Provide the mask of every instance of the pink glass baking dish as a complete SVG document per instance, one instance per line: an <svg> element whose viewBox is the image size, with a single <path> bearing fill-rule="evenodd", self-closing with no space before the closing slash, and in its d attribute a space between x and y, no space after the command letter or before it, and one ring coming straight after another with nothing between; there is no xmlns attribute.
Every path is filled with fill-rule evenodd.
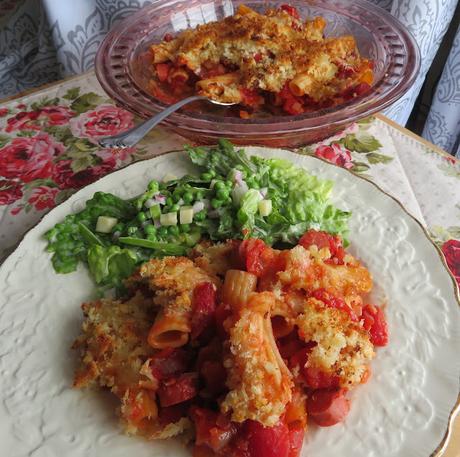
<svg viewBox="0 0 460 457"><path fill-rule="evenodd" d="M293 147L318 141L331 135L350 124L390 105L403 95L413 84L420 66L420 55L416 42L402 24L384 10L364 0L324 0L318 1L292 0L288 3L297 8L302 17L323 16L327 21L326 36L337 36L350 33L355 37L361 54L374 60L375 79L371 90L364 95L345 104L311 113L293 116L267 116L262 118L242 119L228 115L228 108L217 108L205 102L193 109L183 109L167 118L162 125L197 143L215 143L217 138L224 137L241 144ZM108 34L99 49L96 58L96 74L103 88L119 105L144 118L151 117L167 106L147 93L148 65L142 58L150 44L161 41L166 33L176 34L182 30L232 15L241 3L263 13L268 7L277 8L288 1L245 0L216 0L212 1L184 0L159 0L123 20Z"/></svg>

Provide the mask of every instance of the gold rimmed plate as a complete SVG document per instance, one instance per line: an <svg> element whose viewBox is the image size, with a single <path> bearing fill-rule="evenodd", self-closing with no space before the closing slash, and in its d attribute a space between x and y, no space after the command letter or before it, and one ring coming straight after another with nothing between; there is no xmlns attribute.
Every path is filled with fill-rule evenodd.
<svg viewBox="0 0 460 457"><path fill-rule="evenodd" d="M424 455L439 455L445 447L454 410L458 407L460 364L460 309L457 289L441 255L421 225L395 200L372 183L345 170L312 157L302 156L283 150L260 148L245 148L249 154L285 158L321 177L334 180L333 202L339 207L351 211L350 230L351 252L362 260L373 274L375 285L372 300L385 304L390 330L390 345L379 349L372 365L373 375L369 382L352 391L352 409L345 422L330 428L309 427L302 455L328 457L339 455L404 457ZM126 198L140 194L151 178L161 179L167 172L180 176L194 171L185 153L176 151L130 165L109 175L79 191L43 218L25 237L0 268L2 291L0 298L0 373L2 384L0 392L0 447L2 455L15 456L29 455L101 456L188 456L189 452L176 441L149 442L123 435L117 423L110 397L99 392L73 390L71 386L75 359L69 348L80 329L81 317L80 304L94 296L95 288L84 266L70 275L57 275L51 265L43 234L68 214L82 209L86 200L98 191L111 192Z"/></svg>

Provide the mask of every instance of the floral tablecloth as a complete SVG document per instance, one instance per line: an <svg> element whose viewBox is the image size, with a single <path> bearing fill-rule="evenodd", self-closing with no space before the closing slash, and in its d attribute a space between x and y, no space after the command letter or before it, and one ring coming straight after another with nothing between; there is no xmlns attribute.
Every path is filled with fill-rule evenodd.
<svg viewBox="0 0 460 457"><path fill-rule="evenodd" d="M120 132L134 125L135 120L132 114L115 106L104 94L95 77L91 72L0 105L0 262L14 247L29 228L36 224L45 213L80 188L116 169L138 160L148 158L162 152L181 148L187 140L158 127L137 147L121 150L99 148L96 143L99 138ZM418 138L379 116L353 125L343 132L320 143L298 149L299 153L317 156L371 179L385 191L398 199L427 229L434 241L440 246L455 277L460 283L460 163ZM457 455L459 448L451 455Z"/></svg>

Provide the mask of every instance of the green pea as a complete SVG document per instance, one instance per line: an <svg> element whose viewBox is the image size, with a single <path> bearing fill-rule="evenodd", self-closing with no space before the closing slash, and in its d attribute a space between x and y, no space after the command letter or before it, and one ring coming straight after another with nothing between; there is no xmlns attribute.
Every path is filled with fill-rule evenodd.
<svg viewBox="0 0 460 457"><path fill-rule="evenodd" d="M157 230L155 226L151 224L148 224L144 229L147 235L152 235L150 234L156 235Z"/></svg>
<svg viewBox="0 0 460 457"><path fill-rule="evenodd" d="M229 196L229 192L225 187L222 189L218 189L216 193L216 195L217 199L225 201Z"/></svg>
<svg viewBox="0 0 460 457"><path fill-rule="evenodd" d="M127 231L128 235L133 235L138 232L138 227L136 226L131 225L127 227Z"/></svg>
<svg viewBox="0 0 460 457"><path fill-rule="evenodd" d="M161 227L159 227L157 231L158 236L162 237L163 238L167 236L168 235L168 231L167 227L163 226Z"/></svg>
<svg viewBox="0 0 460 457"><path fill-rule="evenodd" d="M190 224L180 224L179 228L182 233L188 233L190 230L191 229Z"/></svg>
<svg viewBox="0 0 460 457"><path fill-rule="evenodd" d="M214 187L216 190L216 191L218 190L225 189L225 187L226 187L224 182L219 180L220 181L216 181Z"/></svg>
<svg viewBox="0 0 460 457"><path fill-rule="evenodd" d="M148 189L152 191L157 191L159 189L159 185L158 181L154 180L151 180L148 185Z"/></svg>
<svg viewBox="0 0 460 457"><path fill-rule="evenodd" d="M151 241L157 241L157 237L156 233L148 233L147 235L147 239Z"/></svg>
<svg viewBox="0 0 460 457"><path fill-rule="evenodd" d="M216 209L221 207L223 203L223 201L219 199L215 198L214 197L211 201L211 203L212 207Z"/></svg>
<svg viewBox="0 0 460 457"><path fill-rule="evenodd" d="M225 181L226 187L231 188L233 187L233 182L231 180L227 180Z"/></svg>
<svg viewBox="0 0 460 457"><path fill-rule="evenodd" d="M183 199L185 204L193 203L192 202L194 198L192 192L188 191L186 191L183 195Z"/></svg>
<svg viewBox="0 0 460 457"><path fill-rule="evenodd" d="M211 181L213 177L211 173L207 172L205 172L201 174L201 179L205 181Z"/></svg>
<svg viewBox="0 0 460 457"><path fill-rule="evenodd" d="M171 197L167 197L166 200L166 205L168 206L172 206L174 203L173 199Z"/></svg>
<svg viewBox="0 0 460 457"><path fill-rule="evenodd" d="M181 187L176 187L172 193L173 198L176 199L180 198L183 192Z"/></svg>
<svg viewBox="0 0 460 457"><path fill-rule="evenodd" d="M179 206L178 204L174 204L169 207L169 211L167 212L175 212L179 211Z"/></svg>
<svg viewBox="0 0 460 457"><path fill-rule="evenodd" d="M202 210L194 215L194 220L197 221L202 221L206 219L207 214L205 210Z"/></svg>
<svg viewBox="0 0 460 457"><path fill-rule="evenodd" d="M203 199L204 195L204 191L202 190L198 190L196 193L196 199L199 200Z"/></svg>
<svg viewBox="0 0 460 457"><path fill-rule="evenodd" d="M177 226L169 226L168 229L168 234L172 236L176 236L179 235L179 227Z"/></svg>
<svg viewBox="0 0 460 457"><path fill-rule="evenodd" d="M124 224L120 223L118 223L113 227L112 232L112 233L117 232L123 232L124 228Z"/></svg>
<svg viewBox="0 0 460 457"><path fill-rule="evenodd" d="M136 217L137 219L140 223L145 222L147 217L146 216L144 212L139 212L141 213L138 213Z"/></svg>

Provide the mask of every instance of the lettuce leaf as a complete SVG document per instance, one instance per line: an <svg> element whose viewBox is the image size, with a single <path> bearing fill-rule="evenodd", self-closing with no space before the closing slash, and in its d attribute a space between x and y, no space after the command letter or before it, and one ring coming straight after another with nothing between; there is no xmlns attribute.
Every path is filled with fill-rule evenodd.
<svg viewBox="0 0 460 457"><path fill-rule="evenodd" d="M235 149L231 143L221 139L217 147L203 148L205 147L192 148L188 147L187 151L193 163L204 171L213 173L216 179L228 179L235 170L240 170L250 188L239 204L233 224L233 233L230 233L230 225L226 224L225 230L218 230L215 221L205 222L202 225L209 229L211 239L223 239L222 234L226 237L241 238L245 236L259 237L268 243L284 242L294 244L306 230L312 228L343 236L345 244L348 231L347 222L351 214L334 207L329 200L333 185L333 181L320 179L301 168L284 159L273 158L269 159L255 156L248 158L244 151ZM266 218L257 217L257 206L260 196L258 189L267 188L268 192L266 198L272 200L272 213Z"/></svg>
<svg viewBox="0 0 460 457"><path fill-rule="evenodd" d="M98 285L115 287L119 287L124 279L132 274L138 262L138 258L135 252L129 249L123 249L118 246L114 245L108 247L104 247L99 245L92 245L88 251L88 264L90 272Z"/></svg>

